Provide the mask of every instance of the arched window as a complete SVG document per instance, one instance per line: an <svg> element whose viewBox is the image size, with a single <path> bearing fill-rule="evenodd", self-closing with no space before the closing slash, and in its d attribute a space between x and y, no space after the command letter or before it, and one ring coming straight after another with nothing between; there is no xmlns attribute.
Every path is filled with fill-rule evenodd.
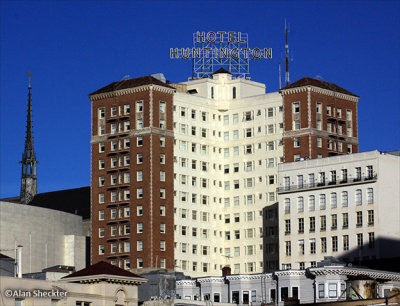
<svg viewBox="0 0 400 306"><path fill-rule="evenodd" d="M236 87L233 87L233 99L236 99Z"/></svg>

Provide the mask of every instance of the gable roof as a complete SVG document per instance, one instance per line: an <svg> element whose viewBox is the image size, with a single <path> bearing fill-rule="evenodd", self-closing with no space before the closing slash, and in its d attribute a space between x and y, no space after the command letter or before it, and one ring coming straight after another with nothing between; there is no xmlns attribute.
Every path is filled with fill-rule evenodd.
<svg viewBox="0 0 400 306"><path fill-rule="evenodd" d="M140 86L152 84L161 86L172 89L176 89L167 84L152 76L146 76L142 77L130 79L114 82L93 92L88 96L90 96L102 93L111 92L124 89L138 87Z"/></svg>
<svg viewBox="0 0 400 306"><path fill-rule="evenodd" d="M29 204L29 205L61 211L78 215L83 217L81 219L90 219L90 186L77 188L36 194Z"/></svg>
<svg viewBox="0 0 400 306"><path fill-rule="evenodd" d="M120 268L109 263L104 261L101 261L88 267L68 275L62 278L65 279L79 277L91 276L102 275L116 276L129 277L142 278L141 276Z"/></svg>
<svg viewBox="0 0 400 306"><path fill-rule="evenodd" d="M222 68L220 68L211 75L222 73L226 73L232 75L232 73L221 67Z"/></svg>
<svg viewBox="0 0 400 306"><path fill-rule="evenodd" d="M359 97L359 96L335 84L330 82L324 81L318 79L314 79L309 77L303 77L303 78L291 84L290 84L280 90L282 90L306 86L313 86L333 91L357 97Z"/></svg>

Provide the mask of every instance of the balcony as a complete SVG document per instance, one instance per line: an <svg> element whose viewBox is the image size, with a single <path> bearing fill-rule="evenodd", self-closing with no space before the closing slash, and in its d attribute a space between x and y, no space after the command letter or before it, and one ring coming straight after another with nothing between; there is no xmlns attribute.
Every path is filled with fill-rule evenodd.
<svg viewBox="0 0 400 306"><path fill-rule="evenodd" d="M339 180L331 181L326 181L315 183L297 185L293 185L280 187L277 188L277 192L280 193L294 192L295 191L313 189L325 188L326 186L331 187L343 185L348 185L356 183L364 183L375 181L377 180L377 174L370 176L359 177L352 179L346 179L338 181Z"/></svg>

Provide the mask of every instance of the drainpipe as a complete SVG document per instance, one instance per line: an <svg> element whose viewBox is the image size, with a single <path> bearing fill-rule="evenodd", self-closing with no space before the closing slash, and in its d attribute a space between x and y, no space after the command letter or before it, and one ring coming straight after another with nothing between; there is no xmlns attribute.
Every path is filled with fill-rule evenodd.
<svg viewBox="0 0 400 306"><path fill-rule="evenodd" d="M18 253L17 268L18 274L18 278L22 278L22 245L18 245L17 247Z"/></svg>

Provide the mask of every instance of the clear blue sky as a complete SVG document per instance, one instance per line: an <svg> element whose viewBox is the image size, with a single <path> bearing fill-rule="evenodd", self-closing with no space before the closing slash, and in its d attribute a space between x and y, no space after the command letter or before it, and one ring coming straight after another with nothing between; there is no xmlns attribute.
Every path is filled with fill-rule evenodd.
<svg viewBox="0 0 400 306"><path fill-rule="evenodd" d="M38 161L38 191L43 192L90 185L90 102L88 94L127 75L135 77L161 72L172 82L186 81L191 75L191 62L169 59L169 47L191 47L193 33L197 31L241 31L249 34L250 47L273 47L273 60L251 61L250 72L253 80L265 83L269 92L278 90L278 66L284 46L284 19L290 23L290 46L293 57L291 64L291 82L306 76L313 77L318 75L359 95L359 138L361 151L374 150L388 151L400 149L400 35L400 1L139 1L4 1L0 2L0 26L1 35L0 64L1 132L0 197L19 195L21 170L19 162L24 148L28 72L32 70L34 138Z"/></svg>

